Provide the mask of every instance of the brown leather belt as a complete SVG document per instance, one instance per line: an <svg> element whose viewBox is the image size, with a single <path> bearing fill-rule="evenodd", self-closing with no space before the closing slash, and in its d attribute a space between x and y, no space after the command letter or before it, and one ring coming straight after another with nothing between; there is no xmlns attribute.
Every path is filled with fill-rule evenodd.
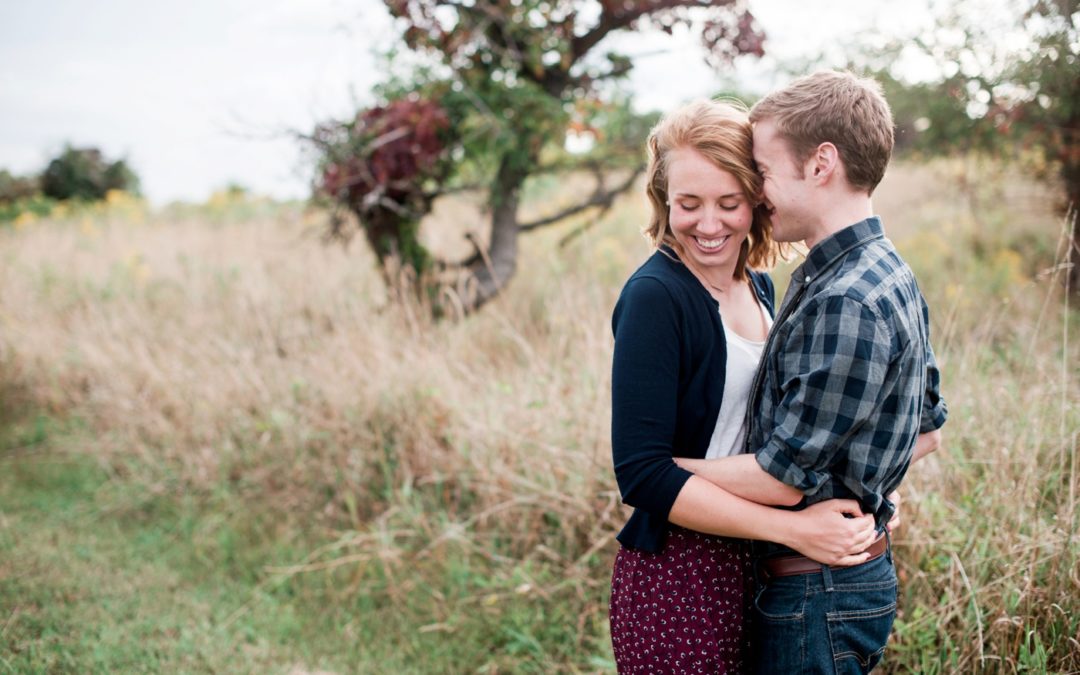
<svg viewBox="0 0 1080 675"><path fill-rule="evenodd" d="M822 571L822 564L800 555L793 555L763 559L761 563L761 568L765 578L792 576ZM865 551L870 553L870 557L863 563L872 561L884 555L888 546L887 539L883 534ZM831 569L842 569L844 567L830 566Z"/></svg>

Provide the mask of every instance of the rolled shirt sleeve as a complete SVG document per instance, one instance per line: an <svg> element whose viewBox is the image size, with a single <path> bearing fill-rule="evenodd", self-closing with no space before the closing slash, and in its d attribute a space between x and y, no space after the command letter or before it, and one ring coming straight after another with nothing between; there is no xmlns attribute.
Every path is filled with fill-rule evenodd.
<svg viewBox="0 0 1080 675"><path fill-rule="evenodd" d="M678 411L680 355L680 316L666 288L657 279L642 277L631 281L624 290L615 308L612 323L615 338L612 377L612 450L615 475L624 503L659 517L666 519L679 492L692 474L673 463L673 449Z"/></svg>
<svg viewBox="0 0 1080 675"><path fill-rule="evenodd" d="M875 414L889 366L892 335L881 318L865 303L843 296L827 296L812 301L820 304L804 314L804 320L794 327L783 344L778 346L781 374L779 404L775 409L771 435L756 453L757 461L765 471L779 480L812 496L831 478L830 468L838 462L864 464L875 461L867 447L859 444L846 447L846 441Z"/></svg>
<svg viewBox="0 0 1080 675"><path fill-rule="evenodd" d="M922 309L924 322L927 327L926 342L926 387L921 411L919 433L926 433L940 428L945 424L948 412L946 404L940 393L940 375L935 356L929 337L929 312L926 302L922 299Z"/></svg>

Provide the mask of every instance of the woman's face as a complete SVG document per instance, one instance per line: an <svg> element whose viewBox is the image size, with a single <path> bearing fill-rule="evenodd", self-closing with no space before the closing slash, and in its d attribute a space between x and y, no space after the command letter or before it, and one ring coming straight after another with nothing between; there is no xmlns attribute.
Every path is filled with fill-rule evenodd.
<svg viewBox="0 0 1080 675"><path fill-rule="evenodd" d="M742 245L750 230L753 218L753 208L734 175L719 168L695 149L684 147L671 151L668 158L668 181L669 221L675 239L681 246L688 263L695 267L700 274L726 276L734 273Z"/></svg>

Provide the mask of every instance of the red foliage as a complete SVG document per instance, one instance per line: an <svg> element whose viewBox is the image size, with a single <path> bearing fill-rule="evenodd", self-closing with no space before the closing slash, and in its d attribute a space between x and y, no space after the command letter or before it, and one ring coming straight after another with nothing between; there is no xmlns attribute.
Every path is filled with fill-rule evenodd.
<svg viewBox="0 0 1080 675"><path fill-rule="evenodd" d="M332 158L323 166L322 189L360 214L379 206L414 207L421 196L424 182L429 179L438 179L444 171L446 146L444 135L450 125L446 112L435 102L411 97L368 109L359 114L354 122L339 129L323 129L326 136L344 131L349 139L347 155Z"/></svg>

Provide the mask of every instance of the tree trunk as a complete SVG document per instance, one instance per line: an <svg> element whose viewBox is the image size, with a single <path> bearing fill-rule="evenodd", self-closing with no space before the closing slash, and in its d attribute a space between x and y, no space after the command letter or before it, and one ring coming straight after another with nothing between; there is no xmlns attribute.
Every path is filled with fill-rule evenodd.
<svg viewBox="0 0 1080 675"><path fill-rule="evenodd" d="M517 239L519 228L517 215L521 188L528 174L528 168L519 157L508 155L502 158L492 189L492 199L493 203L490 244L469 266L464 278L458 285L458 295L466 312L474 311L498 295L511 279L516 271Z"/></svg>

